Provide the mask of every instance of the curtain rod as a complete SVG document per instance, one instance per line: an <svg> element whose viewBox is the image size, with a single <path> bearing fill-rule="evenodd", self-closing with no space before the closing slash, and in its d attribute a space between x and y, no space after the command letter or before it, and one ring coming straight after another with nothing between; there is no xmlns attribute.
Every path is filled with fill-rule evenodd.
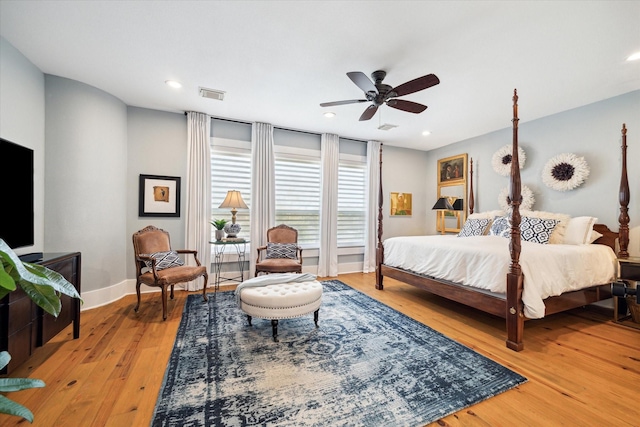
<svg viewBox="0 0 640 427"><path fill-rule="evenodd" d="M321 135L321 133L314 132L297 129L281 127L282 126L273 126L275 129L303 133L313 135ZM250 125L253 123L239 120L213 116L209 116L213 119L235 123L242 124ZM348 140L352 141L357 142L367 143L367 141L365 140L339 136L340 139ZM186 116L188 112L185 111Z"/></svg>

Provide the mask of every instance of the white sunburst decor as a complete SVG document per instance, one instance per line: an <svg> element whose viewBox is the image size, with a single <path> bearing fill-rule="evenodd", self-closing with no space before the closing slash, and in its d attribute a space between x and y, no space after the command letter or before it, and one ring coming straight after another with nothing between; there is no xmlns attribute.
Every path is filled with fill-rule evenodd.
<svg viewBox="0 0 640 427"><path fill-rule="evenodd" d="M492 166L495 172L503 176L509 176L511 171L512 157L512 146L513 145L509 144L502 147L493 154L492 159ZM525 152L522 147L518 147L518 157L519 167L521 170L524 166L526 160L526 156Z"/></svg>
<svg viewBox="0 0 640 427"><path fill-rule="evenodd" d="M521 188L522 201L520 205L520 210L532 210L535 200L533 193L531 189L524 184ZM509 191L509 187L503 188L498 197L499 204L502 210L509 211L511 207L508 201Z"/></svg>
<svg viewBox="0 0 640 427"><path fill-rule="evenodd" d="M546 186L558 191L568 191L578 187L586 180L590 172L588 165L584 157L579 157L572 153L562 153L550 159L545 165L542 172L542 179Z"/></svg>

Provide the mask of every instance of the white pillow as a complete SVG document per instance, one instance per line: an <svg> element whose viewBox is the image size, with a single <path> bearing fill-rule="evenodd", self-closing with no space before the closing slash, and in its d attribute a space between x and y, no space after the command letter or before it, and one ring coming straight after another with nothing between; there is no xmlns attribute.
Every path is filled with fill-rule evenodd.
<svg viewBox="0 0 640 427"><path fill-rule="evenodd" d="M590 244L594 242L598 239L604 235L594 230L592 230L591 233L591 235L588 243Z"/></svg>
<svg viewBox="0 0 640 427"><path fill-rule="evenodd" d="M565 243L565 235L567 226L572 218L568 215L564 214L552 213L541 211L534 211L520 210L522 217L538 218L543 219L552 219L558 221L550 236L548 243L551 244L560 244Z"/></svg>
<svg viewBox="0 0 640 427"><path fill-rule="evenodd" d="M583 216L581 217L577 217L571 218L566 228L563 243L577 245L584 244L588 244L592 242L591 237L593 230L593 225L597 222L598 218L587 216Z"/></svg>

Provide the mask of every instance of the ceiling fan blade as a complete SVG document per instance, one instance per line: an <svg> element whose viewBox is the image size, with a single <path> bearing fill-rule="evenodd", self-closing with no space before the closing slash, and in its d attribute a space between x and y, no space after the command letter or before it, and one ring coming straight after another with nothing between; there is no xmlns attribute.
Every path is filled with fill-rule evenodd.
<svg viewBox="0 0 640 427"><path fill-rule="evenodd" d="M364 121L368 120L372 118L376 112L378 108L378 106L372 104L365 110L359 119L359 121Z"/></svg>
<svg viewBox="0 0 640 427"><path fill-rule="evenodd" d="M360 72L348 72L347 75L364 93L371 92L377 93L377 89L375 85L364 73Z"/></svg>
<svg viewBox="0 0 640 427"><path fill-rule="evenodd" d="M417 92L436 85L440 83L438 77L433 74L429 74L415 79L400 85L391 90L395 93L397 97L402 96Z"/></svg>
<svg viewBox="0 0 640 427"><path fill-rule="evenodd" d="M427 109L427 106L417 103L409 101L397 99L392 99L387 101L386 105L390 107L409 112L414 113L420 113Z"/></svg>
<svg viewBox="0 0 640 427"><path fill-rule="evenodd" d="M340 101L321 103L320 105L321 107L325 107L341 105L356 103L367 102L367 100L365 99L361 99L357 100L350 100Z"/></svg>

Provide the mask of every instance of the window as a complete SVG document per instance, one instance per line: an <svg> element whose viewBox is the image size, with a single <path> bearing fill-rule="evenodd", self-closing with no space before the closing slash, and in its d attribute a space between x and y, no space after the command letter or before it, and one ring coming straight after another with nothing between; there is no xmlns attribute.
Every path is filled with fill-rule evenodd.
<svg viewBox="0 0 640 427"><path fill-rule="evenodd" d="M231 211L225 208L221 209L217 207L223 202L229 190L239 190L248 207L251 201L251 158L250 143L243 141L225 140L217 138L212 138L211 153L211 187L212 219L224 219L231 221ZM238 209L236 222L242 227L239 237L249 238L250 234L250 209ZM212 229L212 240L215 240L214 229Z"/></svg>
<svg viewBox="0 0 640 427"><path fill-rule="evenodd" d="M365 187L366 167L366 163L346 160L341 159L339 163L338 196L337 242L339 247L354 246L363 246L365 237L366 209Z"/></svg>
<svg viewBox="0 0 640 427"><path fill-rule="evenodd" d="M298 243L307 247L318 247L320 238L320 183L321 167L319 158L309 156L284 153L280 150L276 150L275 166L276 208L276 224L286 224L298 230Z"/></svg>

